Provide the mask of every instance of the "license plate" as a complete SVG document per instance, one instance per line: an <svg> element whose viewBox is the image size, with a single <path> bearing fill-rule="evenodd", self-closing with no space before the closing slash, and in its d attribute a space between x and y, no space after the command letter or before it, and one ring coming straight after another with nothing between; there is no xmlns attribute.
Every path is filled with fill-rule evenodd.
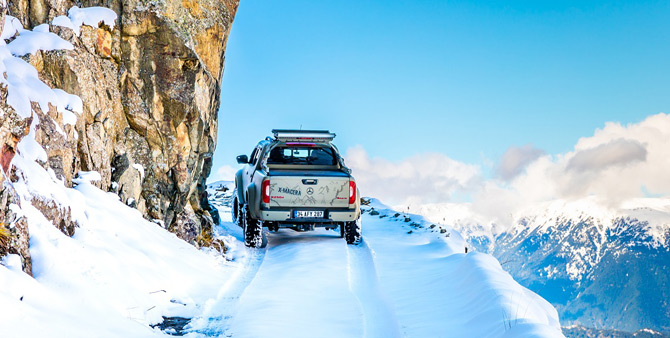
<svg viewBox="0 0 670 338"><path fill-rule="evenodd" d="M323 218L325 212L321 211L295 211L295 217L298 218Z"/></svg>

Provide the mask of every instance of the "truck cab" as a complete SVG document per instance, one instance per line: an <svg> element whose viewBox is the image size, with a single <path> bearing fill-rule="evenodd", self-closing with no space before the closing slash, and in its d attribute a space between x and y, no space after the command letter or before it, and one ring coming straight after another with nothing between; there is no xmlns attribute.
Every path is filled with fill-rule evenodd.
<svg viewBox="0 0 670 338"><path fill-rule="evenodd" d="M241 155L237 157L237 162L244 165L236 174L233 201L233 220L244 229L246 245L252 247L263 247L262 227L277 231L281 228L288 228L299 231L308 231L318 227L337 229L350 245L360 242L360 198L356 183L333 141L335 134L325 130L294 130L276 129L272 131L273 136L259 142L249 156Z"/></svg>

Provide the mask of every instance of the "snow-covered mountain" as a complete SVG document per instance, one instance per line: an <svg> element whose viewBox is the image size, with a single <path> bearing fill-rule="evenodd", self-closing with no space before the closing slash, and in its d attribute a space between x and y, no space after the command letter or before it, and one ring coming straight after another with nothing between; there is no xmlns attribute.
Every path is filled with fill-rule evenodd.
<svg viewBox="0 0 670 338"><path fill-rule="evenodd" d="M576 201L555 201L529 207L512 216L513 224L507 226L482 222L466 204L427 205L412 210L434 220L450 224L459 230L476 249L493 254L518 281L544 297L557 307L563 324L579 324L589 327L635 331L645 328L670 332L670 198L648 198L629 201L616 208L605 207L593 197Z"/></svg>

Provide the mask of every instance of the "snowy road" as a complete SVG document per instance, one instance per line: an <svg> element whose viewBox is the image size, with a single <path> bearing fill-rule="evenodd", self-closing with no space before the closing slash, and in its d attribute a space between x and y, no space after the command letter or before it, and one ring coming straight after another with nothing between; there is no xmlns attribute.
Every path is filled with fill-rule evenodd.
<svg viewBox="0 0 670 338"><path fill-rule="evenodd" d="M322 230L300 233L288 230L267 234L269 245L264 249L248 249L238 244L237 259L242 261L235 273L222 288L218 297L207 305L202 317L193 321L191 334L195 336L236 337L519 337L561 337L555 310L546 302L519 285L505 272L493 257L477 253L464 254L465 243L456 232L450 236L391 217L395 212L382 209L382 215L363 216L364 241L361 245L349 246L338 236L339 232ZM229 222L224 222L221 229L238 240L242 239L240 228ZM230 220L229 213L222 208L222 220ZM417 224L425 224L418 218Z"/></svg>

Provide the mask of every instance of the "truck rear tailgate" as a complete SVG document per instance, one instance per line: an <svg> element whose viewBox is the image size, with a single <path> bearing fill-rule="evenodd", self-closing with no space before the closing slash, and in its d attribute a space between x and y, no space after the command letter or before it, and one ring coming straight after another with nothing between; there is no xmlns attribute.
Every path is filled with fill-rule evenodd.
<svg viewBox="0 0 670 338"><path fill-rule="evenodd" d="M280 170L276 171L270 171L270 208L274 207L337 208L346 208L350 205L348 204L349 190L349 175L339 171L299 171Z"/></svg>

